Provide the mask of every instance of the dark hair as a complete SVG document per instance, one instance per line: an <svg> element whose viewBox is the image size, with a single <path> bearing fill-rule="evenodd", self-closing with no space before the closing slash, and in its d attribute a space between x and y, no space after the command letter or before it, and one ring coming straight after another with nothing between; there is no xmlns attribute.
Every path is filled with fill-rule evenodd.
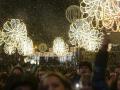
<svg viewBox="0 0 120 90"><path fill-rule="evenodd" d="M45 71L46 73L47 69L43 67L38 67L40 68L37 68L35 72L35 76L38 77L38 73L41 71Z"/></svg>
<svg viewBox="0 0 120 90"><path fill-rule="evenodd" d="M6 86L6 89L4 90L14 90L19 87L23 86L27 86L30 87L31 90L37 90L37 81L34 77L33 75L29 74L25 74L21 75L18 76L16 75L17 76L12 76L13 81L12 79L11 83L7 83L10 85ZM10 78L10 80L11 80L11 79Z"/></svg>
<svg viewBox="0 0 120 90"><path fill-rule="evenodd" d="M44 78L45 79L51 76L57 77L61 82L65 88L67 90L72 90L71 83L70 84L69 80L67 80L64 76L57 72L51 72L47 73L45 76L44 74L43 80L44 82Z"/></svg>
<svg viewBox="0 0 120 90"><path fill-rule="evenodd" d="M91 72L92 70L92 64L90 62L84 61L85 62L80 62L78 66L79 66L79 69L83 67L84 66L88 67Z"/></svg>
<svg viewBox="0 0 120 90"><path fill-rule="evenodd" d="M7 72L4 72L0 74L0 81L1 79L5 82L8 77L8 76Z"/></svg>
<svg viewBox="0 0 120 90"><path fill-rule="evenodd" d="M22 68L23 67L17 66L13 68L12 73L13 73L15 69L17 69L21 71L23 73L24 72Z"/></svg>

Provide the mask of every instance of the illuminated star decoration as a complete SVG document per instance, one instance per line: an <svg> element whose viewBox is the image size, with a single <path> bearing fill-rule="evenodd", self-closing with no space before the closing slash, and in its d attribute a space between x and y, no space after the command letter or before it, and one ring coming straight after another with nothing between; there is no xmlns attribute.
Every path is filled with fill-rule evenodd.
<svg viewBox="0 0 120 90"><path fill-rule="evenodd" d="M67 54L68 52L68 46L61 37L57 37L53 42L53 52L58 56L63 56Z"/></svg>
<svg viewBox="0 0 120 90"><path fill-rule="evenodd" d="M87 19L78 19L80 20L76 20L76 22L71 24L70 26L69 35L70 41L72 45L77 45L79 47L86 49L88 51L98 51L101 46L102 42L103 42L104 36L103 32L94 28L91 28L89 24L86 20Z"/></svg>

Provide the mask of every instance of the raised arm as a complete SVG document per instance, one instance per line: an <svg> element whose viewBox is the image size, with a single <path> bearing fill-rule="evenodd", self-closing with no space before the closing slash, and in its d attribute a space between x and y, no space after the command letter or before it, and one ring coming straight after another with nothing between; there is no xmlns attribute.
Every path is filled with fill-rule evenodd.
<svg viewBox="0 0 120 90"><path fill-rule="evenodd" d="M107 52L109 40L106 36L105 39L101 48L96 56L96 59L94 64L94 68L93 81L93 86L94 90L109 90L107 84L105 80L105 75L107 66L108 58L108 50Z"/></svg>

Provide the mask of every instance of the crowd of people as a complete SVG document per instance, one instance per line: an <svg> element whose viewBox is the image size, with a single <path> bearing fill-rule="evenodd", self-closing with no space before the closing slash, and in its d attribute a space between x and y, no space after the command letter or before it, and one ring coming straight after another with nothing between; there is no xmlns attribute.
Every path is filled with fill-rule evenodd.
<svg viewBox="0 0 120 90"><path fill-rule="evenodd" d="M104 43L102 47L96 56L96 59L93 65L92 63L86 61L82 62L80 62L74 71L63 73L65 74L60 73L59 70L55 69L55 70L48 71L48 69L40 67L38 67L34 73L30 73L32 72L30 70L26 71L21 67L19 66L14 67L11 72L12 73L5 72L1 72L0 75L0 90L120 90L120 64L116 65L116 67L111 67L107 65L108 59L108 54L109 54L107 50L108 46L108 43Z"/></svg>

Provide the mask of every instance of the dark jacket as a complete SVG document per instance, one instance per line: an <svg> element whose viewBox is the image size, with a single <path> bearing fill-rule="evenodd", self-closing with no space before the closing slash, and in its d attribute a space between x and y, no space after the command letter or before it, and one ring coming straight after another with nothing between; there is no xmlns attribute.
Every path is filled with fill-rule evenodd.
<svg viewBox="0 0 120 90"><path fill-rule="evenodd" d="M105 76L107 65L108 57L108 53L109 52L105 51L100 50L97 55L96 58L95 64L94 67L93 81L93 89L96 90L109 90L109 89L105 80Z"/></svg>

